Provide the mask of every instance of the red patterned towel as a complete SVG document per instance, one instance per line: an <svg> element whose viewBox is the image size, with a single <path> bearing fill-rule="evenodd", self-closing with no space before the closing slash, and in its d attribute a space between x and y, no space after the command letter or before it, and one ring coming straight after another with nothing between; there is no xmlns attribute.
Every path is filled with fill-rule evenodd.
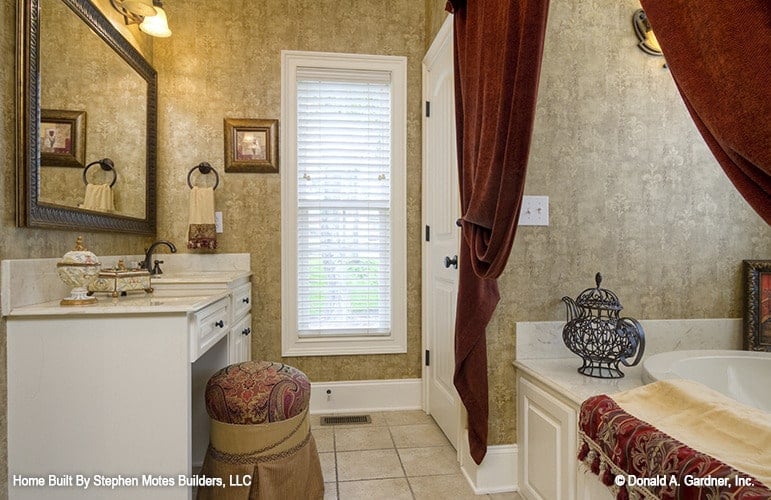
<svg viewBox="0 0 771 500"><path fill-rule="evenodd" d="M578 459L584 462L607 485L617 493L617 499L640 498L671 500L695 500L720 499L771 500L771 489L752 476L736 469L675 439L651 425L626 412L608 395L600 395L587 399L581 406L579 421L579 432L581 443ZM623 481L616 477L622 475Z"/></svg>

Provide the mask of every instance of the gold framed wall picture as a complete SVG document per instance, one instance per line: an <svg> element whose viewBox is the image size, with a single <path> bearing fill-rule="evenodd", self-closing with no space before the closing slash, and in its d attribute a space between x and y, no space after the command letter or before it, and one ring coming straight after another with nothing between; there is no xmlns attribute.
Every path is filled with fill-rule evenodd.
<svg viewBox="0 0 771 500"><path fill-rule="evenodd" d="M39 134L40 142L41 166L85 167L85 149L86 137L85 133L86 119L86 111L79 111L42 109Z"/></svg>
<svg viewBox="0 0 771 500"><path fill-rule="evenodd" d="M240 119L224 118L225 172L279 173L278 151L278 119Z"/></svg>
<svg viewBox="0 0 771 500"><path fill-rule="evenodd" d="M771 260L744 260L743 264L745 292L744 305L744 349L755 351L771 351Z"/></svg>

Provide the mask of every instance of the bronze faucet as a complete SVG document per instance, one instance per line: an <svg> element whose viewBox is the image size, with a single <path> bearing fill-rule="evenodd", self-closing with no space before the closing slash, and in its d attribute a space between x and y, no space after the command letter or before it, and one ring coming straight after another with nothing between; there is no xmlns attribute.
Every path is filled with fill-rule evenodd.
<svg viewBox="0 0 771 500"><path fill-rule="evenodd" d="M167 245L172 253L176 253L177 249L173 243L165 240L160 240L151 244L147 250L145 255L145 259L142 265L143 268L148 270L151 275L162 274L160 266L164 261L159 260L153 260L152 258L155 248L160 245ZM154 264L151 268L151 263Z"/></svg>

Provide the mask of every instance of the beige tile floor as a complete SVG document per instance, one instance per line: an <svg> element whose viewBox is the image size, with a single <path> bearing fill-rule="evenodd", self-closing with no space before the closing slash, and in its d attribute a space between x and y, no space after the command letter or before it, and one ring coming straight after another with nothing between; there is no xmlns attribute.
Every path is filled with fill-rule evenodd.
<svg viewBox="0 0 771 500"><path fill-rule="evenodd" d="M476 496L460 470L455 451L431 417L420 411L370 413L372 424L322 426L318 414L311 417L312 432L317 444L325 481L325 500L387 499L444 500L480 499L489 500L522 500L517 493L505 493Z"/></svg>

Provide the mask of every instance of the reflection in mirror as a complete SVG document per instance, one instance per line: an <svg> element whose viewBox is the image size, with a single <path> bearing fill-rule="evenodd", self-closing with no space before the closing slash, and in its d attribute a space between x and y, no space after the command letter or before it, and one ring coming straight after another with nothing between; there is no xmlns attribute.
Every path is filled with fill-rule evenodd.
<svg viewBox="0 0 771 500"><path fill-rule="evenodd" d="M101 230L150 234L155 233L156 73L134 47L130 45L97 8L87 0L26 0L18 12L19 74L23 81L18 94L18 144L19 150L17 223L22 226ZM102 167L83 170L94 163ZM93 202L97 194L100 202Z"/></svg>
<svg viewBox="0 0 771 500"><path fill-rule="evenodd" d="M109 157L89 163L84 169L82 176L85 187L84 203L78 206L85 209L106 212L115 212L115 206L113 189L116 183L118 178L114 163ZM93 182L93 175L101 174L102 179L107 175L112 175L111 179L100 182ZM89 170L94 166L98 166L101 168L96 170L97 174L93 174L91 178L88 175Z"/></svg>
<svg viewBox="0 0 771 500"><path fill-rule="evenodd" d="M40 0L40 61L41 151L45 153L46 141L54 143L56 127L46 126L46 110L82 111L86 117L83 125L85 163L108 157L114 161L115 171L120 173L120 180L112 188L114 213L144 219L146 101L147 83L128 64L60 0ZM39 202L93 210L105 210L101 204L86 203L86 191L107 191L113 175L101 169L93 169L86 186L82 175L83 163L77 168L65 168L50 165L41 153L40 186ZM69 142L63 141L59 149L68 149Z"/></svg>

